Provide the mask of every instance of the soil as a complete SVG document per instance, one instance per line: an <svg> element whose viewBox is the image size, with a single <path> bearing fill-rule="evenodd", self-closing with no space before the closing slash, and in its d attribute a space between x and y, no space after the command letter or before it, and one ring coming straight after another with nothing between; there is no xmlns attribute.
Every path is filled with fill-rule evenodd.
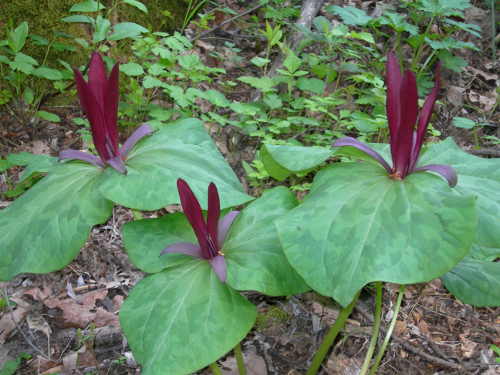
<svg viewBox="0 0 500 375"><path fill-rule="evenodd" d="M29 354L29 359L23 360L15 374L140 374L140 370L119 328L118 314L121 304L132 288L145 275L130 264L121 242L121 226L134 218L129 209L117 205L109 222L94 228L86 244L76 259L62 270L45 275L24 274L0 285L16 307L0 307L0 369L7 360L17 359L23 352ZM455 299L443 286L440 279L428 283L408 286L392 339L379 370L379 374L500 374L499 356L491 349L492 344L500 347L500 308L474 308ZM259 316L256 326L242 343L248 373L255 375L275 374L284 375L304 374L327 329L336 319L340 308L329 299L311 292L288 298L273 298L247 292L247 297L258 306ZM436 127L444 137L452 136L465 150L484 157L500 157L500 147L482 139L483 134L500 137L499 114L497 110L498 60L492 60L491 53L468 53L463 54L470 64L462 74L445 76L443 95L438 111L439 122ZM33 132L27 132L27 123L7 112L0 113L0 156L22 151L55 155L62 149L81 147L81 141L76 126L69 120L80 111L76 105L62 108L57 112L63 120L59 125L41 121ZM374 290L366 287L343 332L324 364L320 374L357 374L364 359L373 323ZM252 188L247 181L241 162L252 161L257 143L234 128L206 125L217 144L249 192L257 196L261 188ZM399 286L386 284L384 290L383 330L387 329ZM466 117L486 124L474 132L453 127L450 122L454 116ZM0 193L9 189L9 182L17 179L20 169L13 168L0 175ZM234 356L230 353L219 361L224 374L237 374ZM471 21L488 19L486 10L481 9L482 3L476 2L470 15ZM0 208L7 206L11 200L0 200ZM487 51L487 39L478 43ZM246 10L228 1L239 12ZM250 42L242 51L252 50ZM233 67L236 77L241 67ZM246 43L240 39L235 39L234 43ZM199 374L210 374L207 369Z"/></svg>

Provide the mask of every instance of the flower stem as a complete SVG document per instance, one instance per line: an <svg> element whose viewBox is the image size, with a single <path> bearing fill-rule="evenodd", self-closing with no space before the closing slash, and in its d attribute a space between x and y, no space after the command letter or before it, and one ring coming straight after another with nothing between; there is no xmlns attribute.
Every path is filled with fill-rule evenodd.
<svg viewBox="0 0 500 375"><path fill-rule="evenodd" d="M330 328L322 343L313 358L311 365L307 371L306 375L315 375L319 369L324 359L335 339L340 331L345 325L347 319L350 315L356 303L359 296L359 291L355 296L352 302L346 307L341 310L338 317L335 322Z"/></svg>
<svg viewBox="0 0 500 375"><path fill-rule="evenodd" d="M222 373L219 367L218 367L216 362L214 362L209 365L209 366L213 374L214 375L222 375Z"/></svg>
<svg viewBox="0 0 500 375"><path fill-rule="evenodd" d="M372 333L367 353L366 354L364 362L360 371L359 375L366 375L368 371L371 359L375 350L377 342L380 329L381 322L382 308L382 298L383 294L382 281L375 282L376 292L375 303L374 324L372 329Z"/></svg>
<svg viewBox="0 0 500 375"><path fill-rule="evenodd" d="M236 359L239 375L246 375L246 370L244 362L244 360L241 348L241 344L239 343L235 346L234 350L234 354Z"/></svg>
<svg viewBox="0 0 500 375"><path fill-rule="evenodd" d="M373 367L371 368L370 375L374 375L376 372L381 361L383 357L387 346L391 338L400 309L402 300L404 295L405 286L400 284L399 292L394 310L393 316L390 324L386 333L386 335L377 355L375 358Z"/></svg>

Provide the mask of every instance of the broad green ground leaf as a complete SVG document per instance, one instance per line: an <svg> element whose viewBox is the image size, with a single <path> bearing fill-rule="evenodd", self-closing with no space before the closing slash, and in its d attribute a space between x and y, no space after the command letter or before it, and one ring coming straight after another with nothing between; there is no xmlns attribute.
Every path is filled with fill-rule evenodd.
<svg viewBox="0 0 500 375"><path fill-rule="evenodd" d="M273 159L284 168L292 172L301 172L318 166L330 157L333 153L331 149L320 147L290 146L288 145L276 145L266 144L265 147Z"/></svg>
<svg viewBox="0 0 500 375"><path fill-rule="evenodd" d="M176 263L175 260L180 256L177 254L168 254L160 256L160 252L169 245L180 242L187 242L198 243L193 231L185 216L181 213L175 213L173 214L168 214L156 219L147 219L130 222L124 225L122 230L124 245L131 262L137 267L143 271L149 273L156 273ZM181 255L182 259L186 257Z"/></svg>
<svg viewBox="0 0 500 375"><path fill-rule="evenodd" d="M207 261L191 258L181 265L147 277L138 283L123 304L120 313L120 323L136 360L143 366L142 375L188 374L207 366L228 352L247 335L254 323L257 311L253 305L227 285L220 282Z"/></svg>
<svg viewBox="0 0 500 375"><path fill-rule="evenodd" d="M265 169L271 177L279 181L283 181L293 173L285 168L275 161L276 160L272 157L267 148L265 144L260 148L259 157L263 164Z"/></svg>
<svg viewBox="0 0 500 375"><path fill-rule="evenodd" d="M264 193L263 196L253 202L240 213L231 227L223 247L228 269L228 284L238 290L255 290L267 295L276 296L291 295L304 292L310 289L292 267L287 260L280 243L277 232L273 223L278 218L285 214L297 205L296 197L284 187L278 187Z"/></svg>
<svg viewBox="0 0 500 375"><path fill-rule="evenodd" d="M252 198L245 194L237 177L217 149L210 137L204 129L201 121L194 119L186 119L169 125L151 136L144 138L130 153L126 162L128 174L124 175L117 172L111 168L106 169L101 190L102 194L111 201L127 207L143 210L155 210L170 204L180 203L176 185L177 178L182 178L186 180L199 200L202 207L206 209L207 189L210 182L216 183L221 199L221 208L233 206L247 202Z"/></svg>
<svg viewBox="0 0 500 375"><path fill-rule="evenodd" d="M289 261L309 285L320 293L332 297L345 306L349 303L360 288L372 281L385 281L403 284L422 282L441 276L453 268L469 251L475 234L477 221L474 196L456 196L442 179L429 173L413 173L401 182L390 179L383 168L367 163L337 163L324 169L317 174L310 192L303 203L276 221L281 242Z"/></svg>
<svg viewBox="0 0 500 375"><path fill-rule="evenodd" d="M465 195L475 195L477 198L478 223L477 236L475 243L478 247L483 248L487 251L500 251L500 159L487 159L474 156L463 151L455 144L451 138L442 142L431 145L419 161L419 165L432 164L448 164L457 170L458 178L458 183L454 190Z"/></svg>
<svg viewBox="0 0 500 375"><path fill-rule="evenodd" d="M103 222L111 215L112 203L101 195L97 187L102 170L92 165L76 162L71 162L56 167L38 183L6 208L0 211L0 280L8 280L17 274L25 272L38 273L45 273L57 270L71 262L84 244L93 226Z"/></svg>

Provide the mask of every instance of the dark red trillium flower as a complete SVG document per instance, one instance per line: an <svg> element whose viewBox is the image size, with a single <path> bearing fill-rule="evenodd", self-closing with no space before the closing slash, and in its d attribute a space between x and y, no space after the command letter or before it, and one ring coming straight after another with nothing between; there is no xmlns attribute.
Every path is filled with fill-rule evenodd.
<svg viewBox="0 0 500 375"><path fill-rule="evenodd" d="M176 243L165 248L161 253L161 255L168 253L180 253L204 259L210 262L216 274L221 281L225 283L227 276L227 268L224 256L221 250L227 233L232 223L240 211L231 211L220 220L220 202L218 192L214 183L210 183L208 189L208 204L207 217L205 222L200 205L197 199L187 183L182 179L177 179L177 186L183 210L198 240L198 244L188 243Z"/></svg>
<svg viewBox="0 0 500 375"><path fill-rule="evenodd" d="M386 66L386 77L387 93L386 108L389 126L390 138L390 146L392 158L392 169L380 154L365 144L351 137L339 138L332 147L349 146L357 148L377 161L385 168L392 179L401 180L413 172L428 171L437 173L446 179L451 187L455 186L457 182L457 176L455 171L452 167L445 165L429 165L416 167L423 141L440 87L440 70L438 64L435 77L435 85L419 113L418 104L418 97L416 79L414 73L410 71L406 71L402 74L396 57L393 53L389 53Z"/></svg>
<svg viewBox="0 0 500 375"><path fill-rule="evenodd" d="M107 164L122 174L126 174L126 168L124 162L128 153L139 140L145 136L152 133L151 127L146 124L140 126L126 141L119 149L117 118L119 98L119 63L115 64L108 78L104 63L99 53L93 52L89 66L88 82L85 81L80 71L74 69L75 78L77 90L81 105L86 113L91 126L91 131L94 144L99 156L76 150L65 150L60 153L59 159L75 159L85 161L104 168Z"/></svg>

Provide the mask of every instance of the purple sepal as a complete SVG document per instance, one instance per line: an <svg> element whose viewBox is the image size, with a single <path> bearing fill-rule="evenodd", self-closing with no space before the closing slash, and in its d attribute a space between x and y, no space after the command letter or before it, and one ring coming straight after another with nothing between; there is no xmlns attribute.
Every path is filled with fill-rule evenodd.
<svg viewBox="0 0 500 375"><path fill-rule="evenodd" d="M163 250L161 251L160 255L163 255L169 253L179 253L195 257L202 258L202 255L201 250L199 246L192 243L183 242L181 243L176 243L167 247Z"/></svg>
<svg viewBox="0 0 500 375"><path fill-rule="evenodd" d="M107 160L106 163L116 170L120 173L124 174L128 174L127 173L126 167L121 157L119 156L117 156Z"/></svg>
<svg viewBox="0 0 500 375"><path fill-rule="evenodd" d="M240 212L235 210L230 212L223 217L218 223L218 240L219 248L222 248L227 234L230 227L234 220Z"/></svg>
<svg viewBox="0 0 500 375"><path fill-rule="evenodd" d="M135 145L136 143L144 137L152 133L153 129L148 124L144 124L140 126L139 126L124 143L120 149L120 153L123 159L126 159L127 156L130 151Z"/></svg>
<svg viewBox="0 0 500 375"><path fill-rule="evenodd" d="M104 168L105 166L102 162L100 158L92 154L77 150L69 149L67 150L61 151L59 154L59 160L71 159L75 160L79 160L90 163L96 166Z"/></svg>
<svg viewBox="0 0 500 375"><path fill-rule="evenodd" d="M392 169L381 155L370 147L354 138L350 137L344 137L336 140L332 147L336 147L349 146L354 147L359 150L363 152L381 164L386 170L390 174L392 173Z"/></svg>
<svg viewBox="0 0 500 375"><path fill-rule="evenodd" d="M224 257L225 256L219 255L209 260L209 261L214 271L221 282L225 283L227 278L227 267L226 262Z"/></svg>
<svg viewBox="0 0 500 375"><path fill-rule="evenodd" d="M432 164L424 166L413 169L415 172L422 171L427 171L434 172L440 175L445 179L446 179L450 187L455 187L458 181L456 172L453 167L446 165L442 165Z"/></svg>

